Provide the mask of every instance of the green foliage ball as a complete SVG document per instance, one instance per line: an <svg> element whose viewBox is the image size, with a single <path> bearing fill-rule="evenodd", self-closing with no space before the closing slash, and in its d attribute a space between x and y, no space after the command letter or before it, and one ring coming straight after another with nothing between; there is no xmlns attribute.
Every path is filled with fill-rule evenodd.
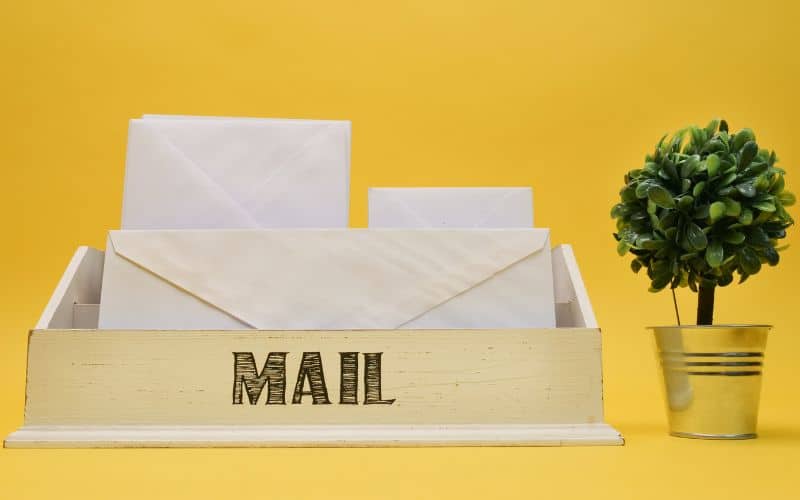
<svg viewBox="0 0 800 500"><path fill-rule="evenodd" d="M763 264L775 265L779 262L778 241L786 237L786 229L794 223L786 208L795 202L795 196L784 189L785 171L776 166L776 153L759 148L752 130L746 128L732 134L725 121L714 120L704 128L693 126L678 132L672 138L662 137L652 154L646 156L644 167L627 172L619 201L611 210L612 217L616 219L618 252L621 256L629 253L635 256L630 266L635 273L646 268L651 291L688 286L695 292L700 287L726 286L734 280L734 273L738 274L740 283L760 271Z"/></svg>

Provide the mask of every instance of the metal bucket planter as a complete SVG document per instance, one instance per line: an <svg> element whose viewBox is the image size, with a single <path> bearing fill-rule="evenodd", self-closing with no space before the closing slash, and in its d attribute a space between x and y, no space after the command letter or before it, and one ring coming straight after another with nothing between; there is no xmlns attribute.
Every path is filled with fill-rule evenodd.
<svg viewBox="0 0 800 500"><path fill-rule="evenodd" d="M712 439L755 439L764 355L769 325L713 325L709 326L677 326L653 327L664 377L670 432L672 436Z"/></svg>

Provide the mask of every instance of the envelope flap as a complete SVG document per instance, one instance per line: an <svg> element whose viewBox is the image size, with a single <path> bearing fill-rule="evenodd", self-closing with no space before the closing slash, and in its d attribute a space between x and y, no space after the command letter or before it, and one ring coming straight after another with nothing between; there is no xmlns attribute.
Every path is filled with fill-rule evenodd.
<svg viewBox="0 0 800 500"><path fill-rule="evenodd" d="M258 218L259 210L265 202L264 194L275 197L298 197L297 189L315 189L316 183L295 182L299 178L318 177L340 172L330 167L333 158L344 170L347 166L348 122L301 120L242 120L220 119L163 119L151 118L142 121L155 130L207 176ZM292 185L291 189L263 189L273 183ZM341 177L346 179L346 172Z"/></svg>
<svg viewBox="0 0 800 500"><path fill-rule="evenodd" d="M392 324L397 327L481 283L521 260L543 249L549 239L546 229L511 230L316 230L208 231L112 231L109 238L117 254L204 301L257 328L270 329L284 318L304 318L313 310L315 328L347 323L368 329L371 324Z"/></svg>
<svg viewBox="0 0 800 500"><path fill-rule="evenodd" d="M258 227L257 221L234 199L179 150L148 123L141 120L132 120L129 129L122 217L122 227L129 229L143 229L148 227L151 220L160 220L172 227L179 227L189 222L177 214L192 213L192 224L202 221L206 227Z"/></svg>

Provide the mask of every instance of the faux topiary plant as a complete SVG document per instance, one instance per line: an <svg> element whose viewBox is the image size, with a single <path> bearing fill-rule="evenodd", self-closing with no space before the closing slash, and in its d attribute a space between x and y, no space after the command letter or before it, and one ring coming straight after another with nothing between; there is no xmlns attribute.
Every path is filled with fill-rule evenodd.
<svg viewBox="0 0 800 500"><path fill-rule="evenodd" d="M778 241L786 237L786 230L794 221L784 208L795 203L795 196L784 189L784 171L776 166L776 153L758 147L753 130L743 129L733 134L725 121L713 120L705 129L693 126L678 132L669 140L665 135L658 143L653 154L646 156L644 167L626 173L619 201L610 211L617 224L618 254L633 254L632 270L637 273L644 267L650 280L650 290L655 292L667 288L688 287L698 294L697 325L712 325L715 289L732 283L737 273L739 284L760 271L763 264L775 265L779 262Z"/></svg>

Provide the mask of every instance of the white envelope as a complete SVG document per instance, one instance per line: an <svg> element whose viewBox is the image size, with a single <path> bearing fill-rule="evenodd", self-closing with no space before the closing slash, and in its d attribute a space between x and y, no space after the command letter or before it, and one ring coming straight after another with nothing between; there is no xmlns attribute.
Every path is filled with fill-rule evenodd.
<svg viewBox="0 0 800 500"><path fill-rule="evenodd" d="M111 231L108 237L98 325L105 329L359 329L518 328L555 326L554 290L548 229L472 230L265 230Z"/></svg>
<svg viewBox="0 0 800 500"><path fill-rule="evenodd" d="M349 210L350 121L176 117L147 116L130 121L121 227L127 229L269 228L276 227L347 227Z"/></svg>
<svg viewBox="0 0 800 500"><path fill-rule="evenodd" d="M512 187L488 188L369 188L368 225L372 228L528 228L533 227L533 198L531 188Z"/></svg>

